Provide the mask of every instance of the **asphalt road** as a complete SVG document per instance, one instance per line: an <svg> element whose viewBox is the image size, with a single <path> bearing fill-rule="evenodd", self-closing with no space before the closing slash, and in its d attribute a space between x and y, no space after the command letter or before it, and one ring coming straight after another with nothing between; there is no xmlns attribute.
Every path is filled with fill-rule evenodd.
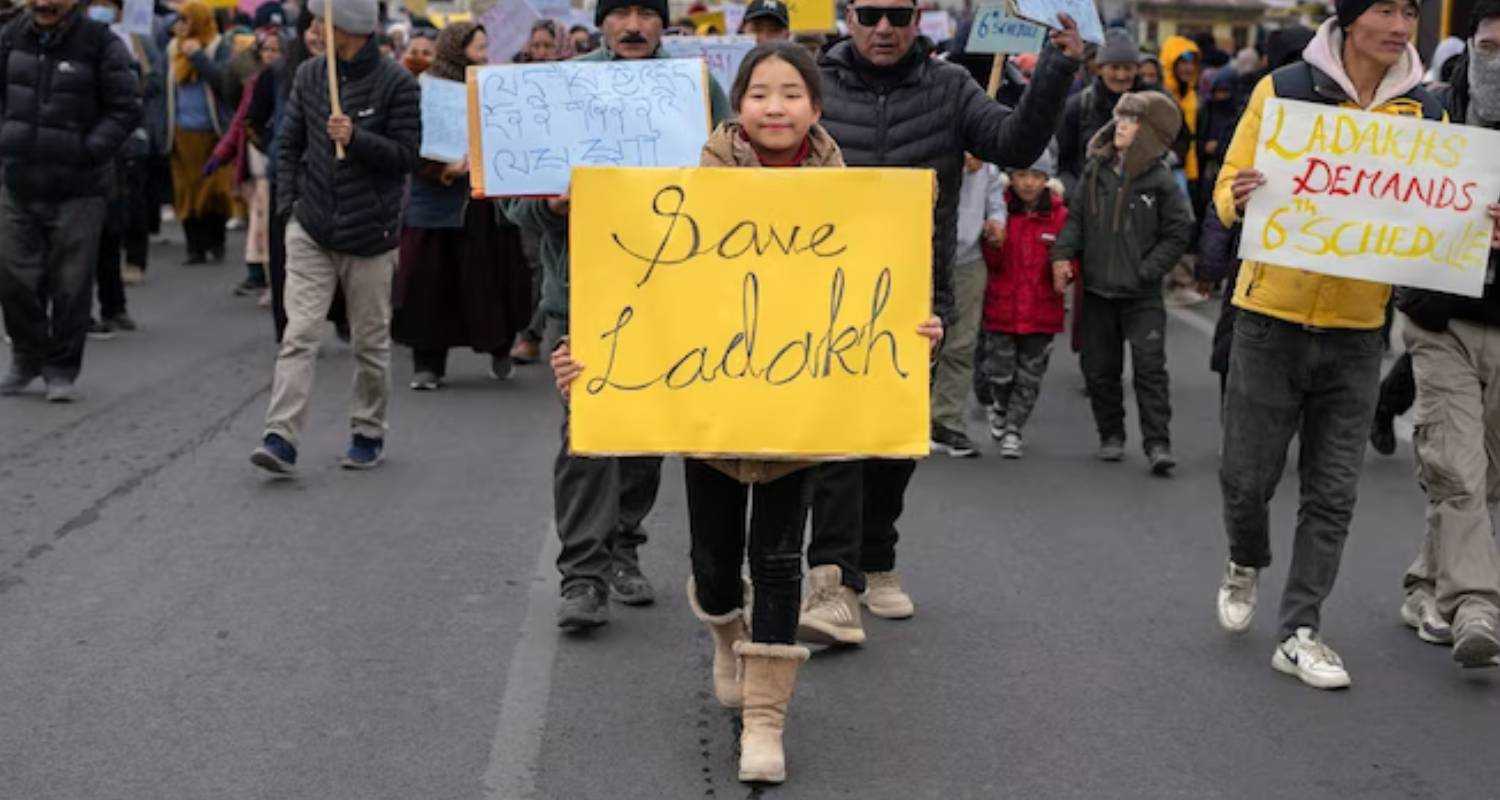
<svg viewBox="0 0 1500 800"><path fill-rule="evenodd" d="M1179 477L1151 479L1137 450L1120 466L1093 461L1094 434L1074 358L1062 351L1054 361L1022 461L935 459L919 467L904 521L900 565L919 610L910 622L867 621L870 642L861 649L818 652L802 672L788 733L791 780L780 789L752 790L735 782L735 721L708 694L708 639L686 610L687 540L679 464L669 462L643 559L661 600L643 611L616 606L613 623L587 639L556 634L550 470L560 414L543 367L523 368L510 384L491 382L479 356L455 357L449 390L424 396L396 389L386 466L366 475L339 471L352 356L329 336L297 483L267 483L246 462L259 435L274 355L268 315L229 293L238 266L179 268L180 248L157 247L148 283L130 293L140 332L88 345L79 404L51 407L35 395L0 402L0 798L19 800L258 798L807 798L1019 798L1500 797L1500 772L1490 747L1500 726L1500 670L1460 674L1444 650L1420 643L1398 620L1399 580L1423 527L1408 443L1392 459L1370 455L1340 582L1325 612L1326 638L1344 655L1355 684L1348 693L1320 693L1271 670L1275 607L1285 563L1271 567L1263 610L1249 635L1233 640L1217 630L1212 600L1225 553L1217 484L1216 392L1203 327L1175 318L1168 332ZM1276 552L1289 552L1295 477L1276 500ZM408 353L397 351L398 388L411 376Z"/></svg>

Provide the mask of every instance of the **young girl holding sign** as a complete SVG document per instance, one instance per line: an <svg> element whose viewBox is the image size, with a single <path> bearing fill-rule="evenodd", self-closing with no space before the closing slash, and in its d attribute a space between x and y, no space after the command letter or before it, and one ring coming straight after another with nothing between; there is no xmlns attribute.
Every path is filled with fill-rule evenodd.
<svg viewBox="0 0 1500 800"><path fill-rule="evenodd" d="M713 681L716 696L725 707L744 709L739 776L741 781L777 783L786 780L782 733L799 666L809 655L807 648L795 644L801 594L802 539L812 472L810 463L797 461L705 460L689 458L684 464L692 547L692 576L688 582L688 600L695 615L709 627L714 640ZM744 59L731 93L738 121L721 124L705 145L700 164L709 167L843 167L838 145L817 123L821 113L821 84L816 65L807 51L791 43L775 42L756 47ZM565 396L583 370L564 343L551 358L558 386ZM917 329L935 345L942 335L941 323L935 317ZM748 545L751 585L740 576ZM747 532L746 507L752 507Z"/></svg>

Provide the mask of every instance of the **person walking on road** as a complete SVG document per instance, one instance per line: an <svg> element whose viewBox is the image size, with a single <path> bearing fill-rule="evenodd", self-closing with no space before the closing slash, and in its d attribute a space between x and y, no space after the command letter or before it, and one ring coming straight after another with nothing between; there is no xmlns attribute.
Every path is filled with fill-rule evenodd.
<svg viewBox="0 0 1500 800"><path fill-rule="evenodd" d="M832 46L819 60L824 92L823 126L839 144L850 166L919 167L935 169L939 189L933 219L933 306L946 327L954 322L952 270L957 243L956 220L965 152L1004 168L1031 165L1049 144L1085 50L1075 23L1064 14L1035 68L1032 80L1014 112L990 99L964 67L931 58L930 46L918 39L920 12L913 0L853 0L845 10L851 39ZM839 565L842 583L834 587L811 581L799 628L799 638L850 643L864 639L856 596L877 616L894 619L911 618L915 608L896 571L897 524L916 462L908 460L861 460L819 466L814 496L812 536L808 556L810 566Z"/></svg>
<svg viewBox="0 0 1500 800"><path fill-rule="evenodd" d="M1068 221L1052 251L1059 286L1081 277L1083 298L1077 321L1082 333L1081 361L1100 441L1098 459L1109 462L1123 461L1126 440L1124 394L1121 382L1125 345L1129 345L1145 455L1154 474L1167 477L1176 466L1170 435L1171 402L1165 349L1166 313L1160 290L1161 279L1186 251L1192 238L1193 218L1186 196L1179 190L1164 159L1181 126L1181 114L1169 98L1159 92L1149 91L1122 95L1113 120L1090 142L1090 159L1080 179ZM1075 276L1073 260L1081 261L1081 276Z"/></svg>
<svg viewBox="0 0 1500 800"><path fill-rule="evenodd" d="M1427 497L1426 534L1415 560L1405 574L1402 617L1425 641L1453 645L1453 659L1464 668L1500 666L1500 556L1490 509L1500 500L1500 286L1496 280L1500 251L1492 250L1482 299L1409 288L1398 289L1396 303L1410 324L1404 328L1411 370L1416 382L1415 452L1421 481ZM1483 0L1471 10L1472 36L1444 96L1447 115L1452 122L1500 129L1500 0Z"/></svg>
<svg viewBox="0 0 1500 800"><path fill-rule="evenodd" d="M187 243L187 265L221 262L225 255L225 227L232 210L232 172L221 165L204 174L218 140L228 126L232 109L225 106L218 97L228 53L209 7L200 0L190 0L182 5L180 18L173 24L174 37L166 48L171 75L167 82L166 122L167 148L171 159L174 211L182 224Z"/></svg>
<svg viewBox="0 0 1500 800"><path fill-rule="evenodd" d="M292 217L286 225L286 307L288 322L277 360L262 445L250 456L253 464L280 477L294 472L299 435L305 424L324 319L339 286L346 296L356 367L351 408L352 440L341 465L349 469L371 469L383 462L389 392L391 289L399 238L401 207L406 180L417 164L421 133L419 88L416 79L398 64L380 55L374 35L379 17L375 0L328 0L314 7L319 16L331 13L335 33L325 56L308 60L298 69L280 134L277 169L278 211ZM339 91L343 113L332 114L326 58L338 58ZM344 159L337 156L335 146L343 147Z"/></svg>
<svg viewBox="0 0 1500 800"><path fill-rule="evenodd" d="M78 0L33 0L28 9L0 29L0 240L0 308L13 351L9 371L0 382L0 395L19 395L39 377L44 380L49 401L73 401L91 317L97 254L111 178L109 168L125 140L141 123L140 88L125 44L106 24L88 18Z"/></svg>
<svg viewBox="0 0 1500 800"><path fill-rule="evenodd" d="M1342 659L1322 638L1321 606L1332 590L1354 509L1366 442L1374 419L1384 342L1381 333L1392 288L1386 285L1245 260L1235 290L1236 317L1223 410L1223 450L1220 474L1229 556L1216 601L1219 624L1231 634L1249 630L1257 603L1257 583L1270 559L1269 503L1280 481L1292 437L1301 439L1298 463L1301 491L1292 559L1281 602L1278 639L1271 666L1316 688L1337 689L1352 683ZM1216 185L1214 204L1226 229L1239 221L1252 194L1266 179L1254 168L1264 106L1272 97L1440 120L1445 116L1441 101L1421 87L1422 67L1412 40L1418 28L1419 8L1415 0L1338 0L1336 16L1324 22L1304 52L1305 61L1278 69L1257 85L1232 140Z"/></svg>
<svg viewBox="0 0 1500 800"><path fill-rule="evenodd" d="M640 569L638 549L647 539L640 525L655 503L660 480L661 458L588 458L570 454L568 411L565 403L560 448L554 466L555 523L562 546L558 559L562 597L557 620L559 628L571 632L584 631L608 623L610 592L628 606L654 603L655 591ZM546 338L564 342L568 329L569 296L568 197L506 201L504 208L507 218L538 237L543 279L540 307L546 318ZM595 62L665 58L659 43L670 13L666 0L601 0L596 7L596 23L602 32L603 46L575 60ZM715 125L729 117L729 104L721 87L709 77L710 114Z"/></svg>

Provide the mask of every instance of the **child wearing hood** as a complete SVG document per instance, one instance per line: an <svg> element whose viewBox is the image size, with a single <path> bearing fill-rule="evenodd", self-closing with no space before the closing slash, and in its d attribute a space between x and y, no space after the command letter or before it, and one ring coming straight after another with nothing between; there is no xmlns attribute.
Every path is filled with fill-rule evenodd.
<svg viewBox="0 0 1500 800"><path fill-rule="evenodd" d="M1188 249L1194 224L1192 211L1164 159L1182 124L1182 113L1171 99L1157 91L1124 94L1115 108L1115 117L1089 144L1089 158L1070 206L1070 216L1051 252L1055 285L1060 293L1080 275L1071 262L1080 261L1083 298L1075 324L1081 329L1081 361L1101 443L1097 457L1108 462L1122 461L1126 439L1122 380L1124 346L1130 346L1145 454L1154 474L1165 477L1177 466L1171 450L1169 427L1171 413L1165 349L1165 310L1160 291L1161 279Z"/></svg>

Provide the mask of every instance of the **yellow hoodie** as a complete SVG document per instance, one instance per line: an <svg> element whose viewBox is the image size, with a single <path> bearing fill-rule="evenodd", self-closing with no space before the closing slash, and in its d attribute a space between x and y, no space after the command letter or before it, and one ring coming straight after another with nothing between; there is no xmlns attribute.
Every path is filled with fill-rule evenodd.
<svg viewBox="0 0 1500 800"><path fill-rule="evenodd" d="M1201 68L1201 52L1199 46L1186 37L1173 35L1165 41L1160 52L1163 86L1182 110L1186 129L1192 142L1188 148L1184 165L1185 176L1192 182L1200 176L1196 150L1196 130L1198 122L1199 97L1196 85L1182 87L1175 74L1175 64L1187 53L1193 53L1198 60Z"/></svg>
<svg viewBox="0 0 1500 800"><path fill-rule="evenodd" d="M1383 326L1391 289L1388 284L1338 277L1247 260L1241 266L1233 302L1238 307L1297 324L1321 328L1348 329L1375 329ZM1214 191L1214 207L1227 229L1239 221L1233 198L1232 183L1241 170L1254 168L1265 101L1275 96L1273 78L1268 76L1256 86L1230 145ZM1422 65L1414 47L1408 44L1408 53L1387 72L1375 95L1369 111L1421 117L1421 103L1403 96L1422 83ZM1357 94L1342 65L1342 34L1336 27L1336 20L1330 19L1322 26L1303 54L1305 61L1334 80L1348 97ZM1357 102L1346 99L1340 106L1358 109Z"/></svg>

